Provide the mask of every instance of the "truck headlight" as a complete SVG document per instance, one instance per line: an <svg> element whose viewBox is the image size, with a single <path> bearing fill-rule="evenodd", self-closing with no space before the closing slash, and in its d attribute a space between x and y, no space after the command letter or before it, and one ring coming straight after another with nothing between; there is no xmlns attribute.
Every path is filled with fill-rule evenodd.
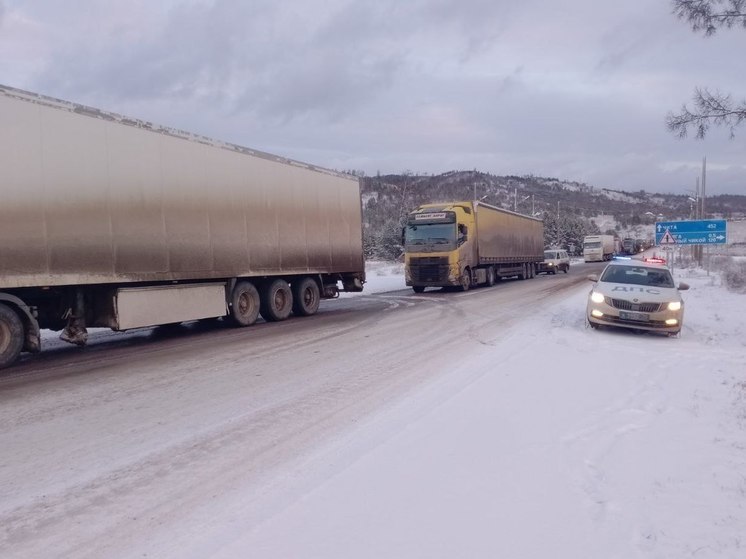
<svg viewBox="0 0 746 559"><path fill-rule="evenodd" d="M672 311L676 311L680 310L682 305L681 302L677 301L675 302L670 302L668 305L668 309Z"/></svg>
<svg viewBox="0 0 746 559"><path fill-rule="evenodd" d="M603 303L605 299L604 295L601 293L594 291L593 291L591 295L591 301L595 303Z"/></svg>

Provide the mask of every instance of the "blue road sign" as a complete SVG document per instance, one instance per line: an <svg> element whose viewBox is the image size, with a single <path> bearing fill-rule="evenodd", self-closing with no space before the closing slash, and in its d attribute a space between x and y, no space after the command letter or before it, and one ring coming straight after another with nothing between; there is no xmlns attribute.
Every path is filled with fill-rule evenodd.
<svg viewBox="0 0 746 559"><path fill-rule="evenodd" d="M655 227L655 241L656 245L688 245L711 244L725 244L727 239L726 224L726 220L695 220L690 221L656 222Z"/></svg>

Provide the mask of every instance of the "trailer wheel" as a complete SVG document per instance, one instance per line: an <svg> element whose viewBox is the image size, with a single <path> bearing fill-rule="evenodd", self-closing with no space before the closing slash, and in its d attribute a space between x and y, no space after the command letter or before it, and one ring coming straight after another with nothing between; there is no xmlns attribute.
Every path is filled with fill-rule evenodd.
<svg viewBox="0 0 746 559"><path fill-rule="evenodd" d="M298 316L309 316L315 314L318 310L320 302L320 291L317 283L312 278L306 277L292 283L292 309L294 314Z"/></svg>
<svg viewBox="0 0 746 559"><path fill-rule="evenodd" d="M0 368L4 368L14 362L19 356L23 346L24 336L24 330L22 322L16 313L9 306L0 303Z"/></svg>
<svg viewBox="0 0 746 559"><path fill-rule="evenodd" d="M284 280L280 279L276 279L263 286L261 293L260 315L267 321L281 321L287 319L291 312L293 307L293 296L289 284Z"/></svg>
<svg viewBox="0 0 746 559"><path fill-rule="evenodd" d="M425 286L412 286L414 293L423 293L425 290Z"/></svg>
<svg viewBox="0 0 746 559"><path fill-rule="evenodd" d="M528 278L528 267L526 263L521 264L521 271L518 275L518 279L523 280L529 279Z"/></svg>
<svg viewBox="0 0 746 559"><path fill-rule="evenodd" d="M230 318L234 325L241 327L249 326L255 323L258 318L260 306L260 299L259 294L256 288L251 282L245 281L239 281L234 288L231 298L231 303Z"/></svg>
<svg viewBox="0 0 746 559"><path fill-rule="evenodd" d="M486 270L486 285L489 287L495 286L494 285L496 281L495 276L495 271L493 266L488 266Z"/></svg>
<svg viewBox="0 0 746 559"><path fill-rule="evenodd" d="M461 290L465 292L469 290L471 286L471 272L469 268L466 268L462 274L460 278L460 286Z"/></svg>

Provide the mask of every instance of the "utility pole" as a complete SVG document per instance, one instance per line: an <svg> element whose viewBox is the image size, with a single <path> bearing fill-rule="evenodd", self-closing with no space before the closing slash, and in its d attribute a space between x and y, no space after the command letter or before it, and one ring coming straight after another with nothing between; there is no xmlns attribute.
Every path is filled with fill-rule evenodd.
<svg viewBox="0 0 746 559"><path fill-rule="evenodd" d="M557 239L557 243L558 247L562 247L563 239L563 234L560 223L560 202L558 199L557 204L557 218L556 223Z"/></svg>
<svg viewBox="0 0 746 559"><path fill-rule="evenodd" d="M705 205L706 195L706 157L703 157L702 168L702 185L701 208L701 219L705 219L706 215ZM699 265L702 266L703 252L704 246L703 248L700 244L699 251L700 256L699 261ZM707 274L709 277L709 248L707 248Z"/></svg>
<svg viewBox="0 0 746 559"><path fill-rule="evenodd" d="M702 184L701 207L701 214L700 216L703 220L706 216L705 208L706 190L706 157L703 157L702 168Z"/></svg>
<svg viewBox="0 0 746 559"><path fill-rule="evenodd" d="M701 209L700 186L700 178L696 176L696 185L694 193L694 210L693 215L690 219L700 220L701 214ZM695 261L701 266L701 246L697 245L692 245L691 250L692 256Z"/></svg>

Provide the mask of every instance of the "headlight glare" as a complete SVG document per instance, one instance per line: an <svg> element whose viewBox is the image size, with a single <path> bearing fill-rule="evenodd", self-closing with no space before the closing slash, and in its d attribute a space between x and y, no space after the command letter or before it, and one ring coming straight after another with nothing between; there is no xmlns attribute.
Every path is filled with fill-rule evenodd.
<svg viewBox="0 0 746 559"><path fill-rule="evenodd" d="M603 303L605 298L603 294L595 291L593 291L591 295L591 301L595 303Z"/></svg>
<svg viewBox="0 0 746 559"><path fill-rule="evenodd" d="M668 309L672 311L676 311L680 310L682 305L680 301L676 301L674 302L670 302L668 305Z"/></svg>

